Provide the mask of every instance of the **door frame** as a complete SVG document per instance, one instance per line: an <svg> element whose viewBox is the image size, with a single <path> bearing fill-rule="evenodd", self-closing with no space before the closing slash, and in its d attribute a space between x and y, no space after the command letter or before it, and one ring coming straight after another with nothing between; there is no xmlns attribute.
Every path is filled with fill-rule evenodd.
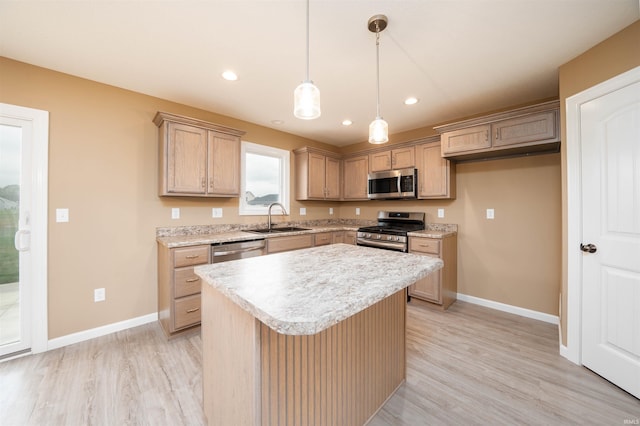
<svg viewBox="0 0 640 426"><path fill-rule="evenodd" d="M583 288L582 265L583 252L579 250L579 246L582 241L582 210L581 123L580 111L582 104L612 92L640 80L640 66L639 66L587 89L566 99L566 121L567 139L566 143L567 209L567 245L566 249L567 269L567 310L565 318L567 326L567 345L563 346L560 341L560 354L577 365L582 365L582 292Z"/></svg>
<svg viewBox="0 0 640 426"><path fill-rule="evenodd" d="M48 347L48 285L47 281L48 261L48 158L49 132L49 112L42 110L8 104L0 103L0 116L31 122L33 141L31 158L32 208L30 219L31 225L31 237L30 249L32 261L31 285L31 353L37 353L46 351Z"/></svg>

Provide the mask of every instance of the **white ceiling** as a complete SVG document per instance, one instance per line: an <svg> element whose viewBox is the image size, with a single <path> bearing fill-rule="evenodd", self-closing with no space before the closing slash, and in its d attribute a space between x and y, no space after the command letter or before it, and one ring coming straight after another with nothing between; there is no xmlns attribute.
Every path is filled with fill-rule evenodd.
<svg viewBox="0 0 640 426"><path fill-rule="evenodd" d="M310 0L310 76L321 91L322 116L312 122L293 118L293 90L305 77L305 1L232 0L186 1L64 1L0 0L0 56L6 57L227 115L315 140L340 146L364 141L376 112L375 35L367 30L367 19L376 14L387 14L390 26L380 35L381 112L393 133L558 95L557 67L639 19L639 0ZM237 82L225 82L219 74L231 68L240 76ZM409 107L402 103L407 96L417 96L421 102ZM355 123L348 128L340 124L346 117ZM285 123L276 126L272 120L281 120Z"/></svg>

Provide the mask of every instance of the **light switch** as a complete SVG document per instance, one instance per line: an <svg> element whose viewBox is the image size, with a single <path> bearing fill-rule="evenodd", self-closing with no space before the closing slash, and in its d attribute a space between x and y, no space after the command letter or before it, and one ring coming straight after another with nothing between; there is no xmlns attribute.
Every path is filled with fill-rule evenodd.
<svg viewBox="0 0 640 426"><path fill-rule="evenodd" d="M329 214L332 215L334 214L334 212L333 208L329 208Z"/></svg>
<svg viewBox="0 0 640 426"><path fill-rule="evenodd" d="M358 215L360 215L360 208L356 208L355 210L355 214Z"/></svg>
<svg viewBox="0 0 640 426"><path fill-rule="evenodd" d="M300 209L300 215L302 216L306 215L306 208L302 207Z"/></svg>
<svg viewBox="0 0 640 426"><path fill-rule="evenodd" d="M65 208L60 208L56 209L56 222L62 223L65 222L69 222L69 209Z"/></svg>
<svg viewBox="0 0 640 426"><path fill-rule="evenodd" d="M495 214L494 209L487 209L486 212L486 218L489 219L493 219L495 218Z"/></svg>
<svg viewBox="0 0 640 426"><path fill-rule="evenodd" d="M222 208L212 208L212 217L215 218L222 218L223 216L223 212Z"/></svg>
<svg viewBox="0 0 640 426"><path fill-rule="evenodd" d="M438 208L437 213L437 217L440 218L444 218L445 216L444 209L442 208Z"/></svg>
<svg viewBox="0 0 640 426"><path fill-rule="evenodd" d="M171 213L171 218L174 219L179 219L180 217L180 208L172 208Z"/></svg>

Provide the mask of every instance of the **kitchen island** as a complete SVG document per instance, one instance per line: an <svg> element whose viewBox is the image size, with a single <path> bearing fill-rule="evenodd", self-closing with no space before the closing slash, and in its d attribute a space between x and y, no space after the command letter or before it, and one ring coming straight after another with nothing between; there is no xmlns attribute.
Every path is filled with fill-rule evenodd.
<svg viewBox="0 0 640 426"><path fill-rule="evenodd" d="M358 246L337 244L197 267L194 272L204 279L202 291L203 403L209 424L234 425L332 424L357 425L368 421L405 379L405 351L406 287L443 266L441 259Z"/></svg>

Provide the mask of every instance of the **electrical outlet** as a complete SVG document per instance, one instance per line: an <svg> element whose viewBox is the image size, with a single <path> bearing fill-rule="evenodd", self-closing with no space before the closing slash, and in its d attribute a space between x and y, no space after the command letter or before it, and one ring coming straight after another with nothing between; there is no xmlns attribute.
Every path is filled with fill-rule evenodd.
<svg viewBox="0 0 640 426"><path fill-rule="evenodd" d="M355 211L355 213L357 216L360 215L360 208L356 208Z"/></svg>
<svg viewBox="0 0 640 426"><path fill-rule="evenodd" d="M333 208L329 208L329 214L332 215L334 214L334 212Z"/></svg>
<svg viewBox="0 0 640 426"><path fill-rule="evenodd" d="M212 208L212 217L215 218L222 218L223 216L223 212L222 208Z"/></svg>
<svg viewBox="0 0 640 426"><path fill-rule="evenodd" d="M106 301L106 295L105 288L97 288L99 289L94 289L94 302Z"/></svg>
<svg viewBox="0 0 640 426"><path fill-rule="evenodd" d="M56 209L56 222L62 223L65 222L69 222L69 209L65 208L60 208Z"/></svg>
<svg viewBox="0 0 640 426"><path fill-rule="evenodd" d="M494 209L487 209L486 212L486 218L489 219L493 219L495 218L495 214Z"/></svg>
<svg viewBox="0 0 640 426"><path fill-rule="evenodd" d="M180 208L172 208L171 211L171 218L174 219L179 219L180 217Z"/></svg>
<svg viewBox="0 0 640 426"><path fill-rule="evenodd" d="M300 209L300 215L302 216L306 215L306 208L302 207Z"/></svg>
<svg viewBox="0 0 640 426"><path fill-rule="evenodd" d="M438 208L437 211L437 217L439 218L443 218L445 217L445 213L443 208Z"/></svg>

